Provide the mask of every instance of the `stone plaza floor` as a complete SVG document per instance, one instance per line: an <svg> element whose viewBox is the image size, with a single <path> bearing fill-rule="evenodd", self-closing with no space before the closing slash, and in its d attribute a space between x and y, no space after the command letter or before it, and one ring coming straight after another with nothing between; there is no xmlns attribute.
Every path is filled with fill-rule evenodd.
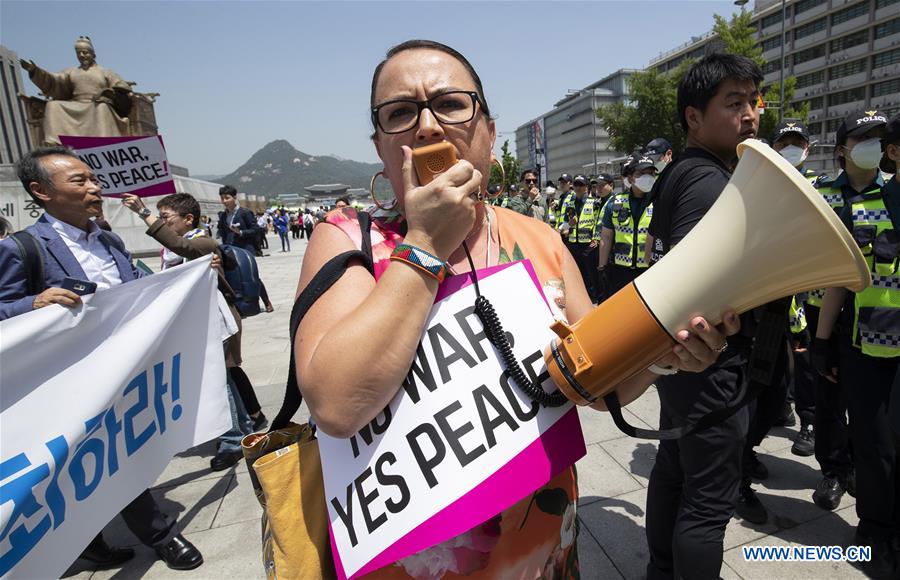
<svg viewBox="0 0 900 580"><path fill-rule="evenodd" d="M137 556L120 569L101 571L75 567L70 572L75 579L171 578L176 579L264 578L260 555L260 508L255 498L244 461L228 471L214 472L208 467L215 445L208 443L175 456L152 490L164 510L177 515L179 528L201 551L206 562L194 571L180 572L168 569L149 548L139 544L118 516L107 527L104 534L109 544L134 546ZM583 577L591 579L643 578L648 557L644 526L647 486L656 451L655 443L630 438L619 432L607 414L579 408L588 453L578 464L580 499L577 513L581 523L579 550ZM769 523L759 526L733 519L727 527L722 575L725 579L826 578L865 577L847 563L815 562L745 562L741 546L850 545L857 520L853 498L846 495L836 512L823 511L811 502L812 489L820 477L814 457L803 458L792 455L790 449L796 429L776 428L762 444L759 456L771 473L767 481L753 485L769 512ZM255 386L266 416L273 418L281 404L289 359L288 321L306 242L292 239L293 252L281 253L277 236L268 236L269 256L257 260L276 312L243 320L243 367ZM660 403L653 388L624 410L627 417L635 426L656 427Z"/></svg>

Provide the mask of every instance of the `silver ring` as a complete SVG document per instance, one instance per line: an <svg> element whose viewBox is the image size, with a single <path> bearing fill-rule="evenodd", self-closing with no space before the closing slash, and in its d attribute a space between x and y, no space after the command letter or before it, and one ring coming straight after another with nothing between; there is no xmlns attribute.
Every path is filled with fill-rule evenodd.
<svg viewBox="0 0 900 580"><path fill-rule="evenodd" d="M726 339L721 346L713 349L715 352L720 353L724 352L728 347L728 343Z"/></svg>

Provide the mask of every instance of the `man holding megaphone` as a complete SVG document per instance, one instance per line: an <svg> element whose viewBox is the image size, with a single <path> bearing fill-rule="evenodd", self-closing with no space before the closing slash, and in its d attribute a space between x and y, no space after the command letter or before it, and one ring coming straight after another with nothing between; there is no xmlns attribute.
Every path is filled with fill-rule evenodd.
<svg viewBox="0 0 900 580"><path fill-rule="evenodd" d="M647 569L648 579L680 577L717 578L721 568L724 530L734 511L740 482L742 450L748 427L748 413L745 407L717 425L677 440L661 441L648 488L646 528L651 558ZM667 253L691 231L715 202L730 179L736 159L736 147L742 140L755 138L760 118L756 106L762 75L758 66L743 56L713 54L695 63L678 86L678 107L681 124L687 134L687 149L664 170L657 186L650 232L661 255ZM743 381L750 340L732 336L718 362L703 373L663 375L657 382L661 406L659 427L664 428L685 424L736 399Z"/></svg>

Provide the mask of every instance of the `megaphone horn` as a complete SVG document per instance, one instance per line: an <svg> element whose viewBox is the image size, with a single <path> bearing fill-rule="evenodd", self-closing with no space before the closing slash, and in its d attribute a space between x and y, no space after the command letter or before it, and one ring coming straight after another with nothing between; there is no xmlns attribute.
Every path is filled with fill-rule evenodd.
<svg viewBox="0 0 900 580"><path fill-rule="evenodd" d="M717 200L695 228L657 263L638 278L571 326L558 321L552 328L558 337L543 353L551 376L565 396L580 405L593 404L623 381L648 367L672 348L676 331L688 327L691 319L700 315L713 324L719 324L721 312L731 309L741 313L781 297L823 287L846 287L858 293L871 283L870 272L854 239L822 197L798 171L768 146L754 139L738 144L739 164Z"/></svg>

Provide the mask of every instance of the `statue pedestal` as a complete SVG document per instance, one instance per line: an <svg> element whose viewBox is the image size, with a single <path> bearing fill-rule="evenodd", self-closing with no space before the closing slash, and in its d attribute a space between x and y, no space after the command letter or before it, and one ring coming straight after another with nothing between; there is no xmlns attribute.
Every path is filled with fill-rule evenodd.
<svg viewBox="0 0 900 580"><path fill-rule="evenodd" d="M148 136L158 134L158 127L156 121L154 106L156 93L142 93L132 92L131 97L131 105L128 117L128 136ZM43 127L43 117L48 100L38 97L33 97L20 93L19 97L25 106L28 126L32 141L36 145L46 145ZM79 136L90 136L85 134Z"/></svg>

